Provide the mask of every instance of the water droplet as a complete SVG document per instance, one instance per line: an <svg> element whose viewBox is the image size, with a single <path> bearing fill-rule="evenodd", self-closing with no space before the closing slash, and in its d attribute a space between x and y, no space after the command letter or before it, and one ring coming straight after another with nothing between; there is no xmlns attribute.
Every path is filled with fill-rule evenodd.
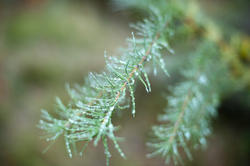
<svg viewBox="0 0 250 166"><path fill-rule="evenodd" d="M157 75L157 70L158 69L154 68L154 73L153 71L154 75Z"/></svg>
<svg viewBox="0 0 250 166"><path fill-rule="evenodd" d="M115 107L113 106L109 108L111 109L109 110L113 111Z"/></svg>
<svg viewBox="0 0 250 166"><path fill-rule="evenodd" d="M163 59L160 59L160 63L164 63Z"/></svg>
<svg viewBox="0 0 250 166"><path fill-rule="evenodd" d="M198 80L199 82L200 83L206 85L207 84L207 80L206 76L202 75L201 75Z"/></svg>
<svg viewBox="0 0 250 166"><path fill-rule="evenodd" d="M185 136L189 141L191 134L190 136L190 132L185 132Z"/></svg>
<svg viewBox="0 0 250 166"><path fill-rule="evenodd" d="M200 142L203 146L204 145L206 144L206 140L203 136L200 140Z"/></svg>

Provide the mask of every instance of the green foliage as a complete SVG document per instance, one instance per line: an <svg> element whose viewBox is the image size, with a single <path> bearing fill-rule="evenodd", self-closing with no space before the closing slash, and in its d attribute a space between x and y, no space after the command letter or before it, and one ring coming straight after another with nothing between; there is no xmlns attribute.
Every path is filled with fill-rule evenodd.
<svg viewBox="0 0 250 166"><path fill-rule="evenodd" d="M139 80L144 85L147 92L151 92L151 86L149 80L147 70L152 71L155 75L157 72L157 68L161 68L166 75L168 75L165 65L162 50L168 53L175 53L170 47L170 42L175 40L174 32L183 28L184 21L193 17L192 21L196 24L197 28L204 28L205 32L198 37L202 44L196 45L196 51L190 55L189 62L185 64L186 68L180 70L185 80L170 89L171 95L166 97L168 105L163 114L158 119L161 124L153 127L153 132L154 136L148 144L154 151L148 156L162 155L168 163L172 158L175 164L182 163L182 159L180 149L184 150L188 158L192 159L191 151L200 147L206 147L206 137L211 134L211 119L217 115L216 110L223 92L225 83L228 79L228 72L221 58L223 54L219 45L221 36L216 33L207 37L206 35L215 30L213 26L205 26L206 19L202 20L194 2L182 0L172 1L160 0L158 1L148 0L144 3L140 0L129 0L125 1L117 0L116 3L121 9L133 7L142 9L149 12L149 18L131 26L136 30L136 34L132 33L132 37L128 39L128 47L123 50L120 57L112 56L108 56L105 50L106 69L101 73L90 73L82 87L78 85L74 88L66 87L71 98L68 104L64 105L59 98L56 99L57 105L57 116L53 117L45 110L42 111L42 118L38 126L48 134L47 141L55 141L60 135L64 136L66 146L69 156L72 157L72 149L76 151L76 143L81 141L85 142L84 146L79 153L81 155L89 143L93 142L95 146L102 140L105 151L107 165L109 165L109 159L111 155L109 151L108 139L110 139L121 156L125 159L125 155L120 148L118 144L119 138L113 133L119 128L113 125L112 120L112 115L117 112L130 107L132 108L132 116L135 117L135 94L136 80ZM185 8L188 3L190 8ZM148 64L148 70L144 64ZM212 27L212 30L208 28L204 27Z"/></svg>
<svg viewBox="0 0 250 166"><path fill-rule="evenodd" d="M57 100L57 117L52 117L47 111L43 110L42 115L43 120L40 120L39 127L48 133L47 141L55 141L60 135L64 136L66 146L69 156L72 157L72 150L77 142L82 141L88 142L93 141L96 146L100 140L102 140L105 150L108 165L110 155L107 143L107 138L112 140L116 148L122 157L125 158L124 154L117 143L118 139L113 133L118 129L112 123L112 114L123 109L128 108L130 103L132 103L132 115L135 116L135 98L134 94L135 86L135 80L138 79L143 83L147 92L151 91L149 80L145 69L144 62L151 62L154 66L154 73L157 73L157 65L167 74L164 61L160 52L163 48L167 48L169 51L173 51L168 47L166 40L161 35L168 36L169 31L166 27L166 23L170 18L165 15L160 14L158 10L152 9L152 13L151 17L135 25L131 25L137 30L137 39L132 32L132 38L128 38L128 48L123 50L123 54L120 58L108 56L106 52L104 54L106 61L106 70L100 74L91 72L84 82L86 82L84 86L76 86L73 90L68 86L68 92L71 98L69 105L65 106L58 97ZM128 91L130 95L130 100L127 96Z"/></svg>
<svg viewBox="0 0 250 166"><path fill-rule="evenodd" d="M206 146L206 137L211 134L210 124L211 118L217 115L216 109L219 103L221 86L225 80L220 78L225 77L226 71L220 60L219 51L214 44L204 42L199 46L197 51L190 57L190 62L187 66L187 70L181 71L183 73L185 80L180 83L176 86L170 89L171 95L166 98L168 102L168 106L165 110L164 114L157 119L163 124L153 127L153 131L155 138L147 145L156 150L148 156L152 156L160 154L166 159L166 163L169 163L172 157L175 164L182 161L179 151L180 147L184 150L188 158L192 160L190 149L197 149L201 145L202 147Z"/></svg>

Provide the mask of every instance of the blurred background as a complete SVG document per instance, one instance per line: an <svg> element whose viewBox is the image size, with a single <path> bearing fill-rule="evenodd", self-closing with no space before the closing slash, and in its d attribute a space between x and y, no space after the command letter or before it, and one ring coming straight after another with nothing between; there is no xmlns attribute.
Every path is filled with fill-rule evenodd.
<svg viewBox="0 0 250 166"><path fill-rule="evenodd" d="M84 76L91 71L101 71L104 66L103 51L107 50L109 54L114 54L118 48L125 45L125 38L131 34L128 23L136 21L141 18L140 14L128 11L117 11L110 1L100 0L70 0L0 0L0 166L64 166L68 165L101 166L106 164L102 145L95 148L91 144L83 157L74 156L71 160L67 155L62 138L46 153L42 154L48 143L41 139L42 132L36 126L40 118L40 109L53 110L55 96L59 96L66 102L68 98L65 88L65 83L76 83L83 84ZM229 96L223 100L219 108L219 116L213 122L214 133L209 139L208 150L194 152L194 160L186 165L199 166L247 166L250 161L250 96L249 87ZM122 127L118 134L126 139L120 145L127 156L127 160L123 160L112 147L111 166L164 166L164 161L160 158L147 159L145 155L149 152L145 145L151 125L156 122L156 114L162 111L166 104L162 96L162 90L167 80L163 78L158 78L151 76L153 92L148 95L140 84L136 90L137 101L137 117L133 119L128 111L123 117L116 116L116 120ZM250 4L249 0L202 0L201 5L206 13L217 22L231 29L239 31L249 37L250 31L249 8ZM250 62L246 62L246 66L250 67ZM174 64L179 63L173 60Z"/></svg>

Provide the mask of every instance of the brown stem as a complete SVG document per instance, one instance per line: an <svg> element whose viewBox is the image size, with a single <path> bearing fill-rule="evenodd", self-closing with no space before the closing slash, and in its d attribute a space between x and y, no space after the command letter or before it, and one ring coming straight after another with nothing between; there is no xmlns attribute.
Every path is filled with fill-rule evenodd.
<svg viewBox="0 0 250 166"><path fill-rule="evenodd" d="M189 92L185 98L185 99L182 106L180 115L179 116L176 122L175 123L173 133L169 139L169 144L172 144L176 136L177 131L184 115L189 99L191 94L189 93L191 93L189 90Z"/></svg>
<svg viewBox="0 0 250 166"><path fill-rule="evenodd" d="M132 71L129 74L129 78L128 76L127 80L122 86L120 90L117 94L115 98L115 101L113 102L117 102L119 99L121 95L121 93L125 88L128 83L134 75L135 73L139 68L139 66L143 64L146 60L148 55L151 53L152 47L156 40L158 40L160 36L160 32L158 32L155 37L155 38L151 43L148 48L145 54L142 58L138 65L135 66L137 67L134 67ZM66 128L67 127L70 127L71 123L69 121L65 123ZM95 100L91 101L88 105L90 106L94 104L95 102ZM98 96L97 98L99 98L103 95L102 91ZM103 122L102 120L102 125L106 125L104 124L103 123L105 122L105 118L104 117ZM82 114L83 113L78 113L78 116L81 116ZM108 115L108 111L105 116L106 117Z"/></svg>

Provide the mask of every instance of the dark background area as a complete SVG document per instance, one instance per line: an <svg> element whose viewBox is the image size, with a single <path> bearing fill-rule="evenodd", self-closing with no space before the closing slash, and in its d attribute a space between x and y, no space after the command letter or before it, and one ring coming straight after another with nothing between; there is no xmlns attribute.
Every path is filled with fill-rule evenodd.
<svg viewBox="0 0 250 166"><path fill-rule="evenodd" d="M59 96L66 102L68 98L65 88L65 82L82 84L87 73L91 71L101 71L104 66L103 53L105 49L111 54L116 53L117 48L124 46L126 37L130 35L131 30L127 24L141 18L140 14L133 11L116 11L110 1L100 0L74 0L68 1L57 0L52 1L46 0L0 0L0 150L0 166L55 166L78 165L95 166L105 165L105 159L102 146L95 147L91 144L83 157L68 158L62 138L47 153L41 154L47 146L47 142L39 138L43 134L36 126L40 118L40 109L44 108L53 111L55 96ZM241 91L237 91L224 98L218 110L218 118L213 121L214 134L208 139L208 146L206 150L194 152L194 160L186 165L199 166L248 166L250 162L250 90L246 88ZM150 76L153 92L148 95L140 84L136 90L137 104L137 117L132 119L129 111L124 112L122 116L117 115L114 122L122 126L117 135L124 137L124 141L120 143L122 148L127 156L127 160L123 160L112 147L111 166L163 166L165 161L158 157L149 160L145 155L149 152L145 145L148 138L151 125L156 123L156 115L162 111L166 104L162 97L163 87L168 83L172 83L170 79ZM220 26L228 28L235 32L240 31L249 36L250 32L249 10L250 2L246 0L202 0L201 5L205 13L215 20ZM171 65L178 64L178 60L170 58Z"/></svg>

